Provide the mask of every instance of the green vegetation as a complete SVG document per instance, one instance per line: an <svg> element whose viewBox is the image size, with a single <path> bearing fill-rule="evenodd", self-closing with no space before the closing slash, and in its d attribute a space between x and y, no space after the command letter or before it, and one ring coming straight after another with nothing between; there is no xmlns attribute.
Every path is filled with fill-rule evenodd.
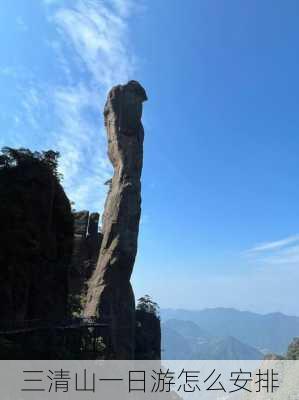
<svg viewBox="0 0 299 400"><path fill-rule="evenodd" d="M270 360L299 360L299 337L295 337L290 344L289 343L288 349L285 355L278 355L274 353L270 353L265 355L265 359Z"/></svg>
<svg viewBox="0 0 299 400"><path fill-rule="evenodd" d="M15 167L20 166L37 164L39 165L43 165L48 168L53 175L60 181L63 179L62 174L58 172L58 160L60 156L59 152L56 152L52 150L44 151L40 152L36 151L33 152L28 149L23 148L15 149L8 147L2 147L0 154L0 169L6 169Z"/></svg>
<svg viewBox="0 0 299 400"><path fill-rule="evenodd" d="M157 303L153 301L149 295L144 295L146 296L139 298L136 309L136 341L135 358L145 360L153 360L161 358L161 330L159 312L159 307Z"/></svg>
<svg viewBox="0 0 299 400"><path fill-rule="evenodd" d="M159 318L159 307L157 303L153 301L149 295L146 295L138 299L138 301L136 309L150 314L154 314L155 316Z"/></svg>
<svg viewBox="0 0 299 400"><path fill-rule="evenodd" d="M289 360L298 360L299 358L299 337L295 337L288 347L288 350L286 355L286 359Z"/></svg>

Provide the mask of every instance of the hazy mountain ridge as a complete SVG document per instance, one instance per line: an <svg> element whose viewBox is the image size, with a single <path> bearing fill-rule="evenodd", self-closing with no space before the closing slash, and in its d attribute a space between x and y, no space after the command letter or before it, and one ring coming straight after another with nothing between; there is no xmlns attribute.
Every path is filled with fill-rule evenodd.
<svg viewBox="0 0 299 400"><path fill-rule="evenodd" d="M259 359L263 358L263 354L256 349L241 342L233 337L218 337L210 335L193 322L173 319L170 319L162 324L162 349L163 359L250 359Z"/></svg>
<svg viewBox="0 0 299 400"><path fill-rule="evenodd" d="M161 321L165 322L170 319L174 319L182 321L190 321L198 325L201 329L211 336L224 337L233 337L244 344L254 347L260 351L265 352L273 352L281 354L285 353L289 344L295 336L299 336L299 317L286 315L281 313L272 313L264 315L247 311L240 311L236 309L228 308L211 308L200 310L168 309L161 309Z"/></svg>

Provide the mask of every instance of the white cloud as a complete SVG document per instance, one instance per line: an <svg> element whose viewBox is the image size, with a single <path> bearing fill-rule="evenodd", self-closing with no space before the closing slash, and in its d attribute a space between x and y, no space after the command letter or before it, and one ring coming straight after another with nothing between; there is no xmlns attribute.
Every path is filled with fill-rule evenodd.
<svg viewBox="0 0 299 400"><path fill-rule="evenodd" d="M127 27L126 20L122 15L122 8L120 7L115 11L102 2L91 0L83 0L78 2L76 7L72 8L61 8L56 12L53 20L57 25L62 33L74 50L95 83L106 88L110 87L120 80L122 81L127 80L134 70L134 58L128 53L127 32Z"/></svg>
<svg viewBox="0 0 299 400"><path fill-rule="evenodd" d="M260 263L267 264L284 264L299 263L299 235L297 234L280 240L269 242L262 243L257 245L250 249L243 253L251 259Z"/></svg>
<svg viewBox="0 0 299 400"><path fill-rule="evenodd" d="M49 24L41 34L41 46L46 44L46 54L44 48L32 50L46 57L50 68L45 71L44 62L34 64L34 68L28 68L25 62L17 67L12 65L0 66L0 78L14 80L15 86L14 105L15 109L10 118L12 131L3 145L30 147L37 150L51 148L61 153L60 170L64 176L63 184L70 199L75 201L75 208L102 211L107 188L103 183L112 176L112 168L107 156L107 146L102 114L103 107L108 90L114 85L132 80L136 65L135 57L130 45L128 24L131 14L140 8L141 0L42 0L46 17L45 22ZM18 17L17 22L19 28L24 27L23 20ZM24 40L29 40L28 34Z"/></svg>
<svg viewBox="0 0 299 400"><path fill-rule="evenodd" d="M299 235L298 234L279 240L270 242L266 242L258 245L246 251L249 253L253 253L266 251L271 250L276 250L282 248L295 242L299 242Z"/></svg>
<svg viewBox="0 0 299 400"><path fill-rule="evenodd" d="M127 19L129 14L124 12L125 2L117 1L112 8L107 2L90 0L78 0L73 7L57 7L49 17L50 22L56 25L58 37L51 45L55 49L58 62L66 77L67 84L50 89L56 115L59 121L59 129L55 134L55 145L62 154L60 169L65 178L64 185L70 197L75 203L75 208L101 209L105 200L106 188L103 184L112 174L112 169L106 155L106 144L103 129L102 111L107 91L114 85L125 82L131 78L135 67L134 58L129 54L127 41L128 37ZM68 58L63 51L63 46L67 46ZM74 70L80 70L78 81L77 74ZM134 3L130 1L130 12Z"/></svg>
<svg viewBox="0 0 299 400"><path fill-rule="evenodd" d="M53 94L54 104L56 108L56 113L60 121L60 129L56 135L56 143L63 156L60 165L60 169L64 176L64 185L70 194L71 199L75 202L77 208L88 208L98 209L103 206L104 196L106 192L103 182L111 176L112 170L106 156L106 146L103 135L101 135L100 118L97 124L92 118L86 118L86 113L94 111L95 107L99 102L96 95L83 84L79 84L74 87L57 87Z"/></svg>

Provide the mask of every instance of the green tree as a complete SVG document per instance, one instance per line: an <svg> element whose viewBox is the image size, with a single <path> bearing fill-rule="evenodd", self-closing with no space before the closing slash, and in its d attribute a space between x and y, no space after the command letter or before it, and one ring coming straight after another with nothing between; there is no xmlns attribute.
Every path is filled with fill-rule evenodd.
<svg viewBox="0 0 299 400"><path fill-rule="evenodd" d="M137 307L137 310L146 312L152 314L156 315L154 316L159 316L159 307L157 303L153 301L151 297L148 295L146 295L138 299Z"/></svg>
<svg viewBox="0 0 299 400"><path fill-rule="evenodd" d="M49 151L43 151L41 154L41 160L48 166L59 181L61 181L63 178L62 174L58 172L58 160L60 156L60 153L52 150L47 150Z"/></svg>
<svg viewBox="0 0 299 400"><path fill-rule="evenodd" d="M286 359L289 360L298 360L299 358L299 337L295 337L292 341L288 347L288 350L286 355Z"/></svg>
<svg viewBox="0 0 299 400"><path fill-rule="evenodd" d="M63 178L62 174L58 172L58 160L60 156L60 153L52 150L43 151L41 152L37 151L33 152L28 149L24 148L14 149L10 147L2 147L0 154L0 170L6 168L11 168L26 164L37 164L37 163L45 165L57 179L60 182Z"/></svg>

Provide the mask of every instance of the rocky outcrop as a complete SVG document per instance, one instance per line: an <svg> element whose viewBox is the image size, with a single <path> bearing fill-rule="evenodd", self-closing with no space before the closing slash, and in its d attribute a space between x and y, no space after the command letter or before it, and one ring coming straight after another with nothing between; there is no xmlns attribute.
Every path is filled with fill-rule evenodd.
<svg viewBox="0 0 299 400"><path fill-rule="evenodd" d="M0 316L2 320L61 319L65 317L67 312L68 280L68 271L72 252L73 230L73 221L70 203L63 189L54 173L45 162L33 157L29 151L19 153L14 151L17 156L14 160L6 156L1 156L0 183L0 217L1 223L0 238L1 242L0 261ZM25 159L20 162L19 157Z"/></svg>
<svg viewBox="0 0 299 400"><path fill-rule="evenodd" d="M88 287L87 284L94 271L96 266L103 234L99 230L99 213L90 213L84 210L85 211L74 212L74 241L72 261L69 273L69 281L70 303L75 301L74 297L76 296L78 306L83 306L86 296Z"/></svg>
<svg viewBox="0 0 299 400"><path fill-rule="evenodd" d="M142 111L142 103L147 99L145 91L137 81L131 81L124 85L115 86L109 93L104 112L105 123L108 139L108 155L114 169L114 173L105 205L103 220L103 238L98 261L96 269L90 281L86 304L84 312L85 316L97 316L110 319L112 334L112 351L115 358L120 359L129 359L134 357L135 315L135 303L134 296L130 281L137 250L137 244L141 206L141 185L140 181L143 161L143 143L144 133L141 121Z"/></svg>
<svg viewBox="0 0 299 400"><path fill-rule="evenodd" d="M137 309L136 312L136 338L135 359L144 360L161 360L161 325L159 317L153 313L147 312L146 311Z"/></svg>

